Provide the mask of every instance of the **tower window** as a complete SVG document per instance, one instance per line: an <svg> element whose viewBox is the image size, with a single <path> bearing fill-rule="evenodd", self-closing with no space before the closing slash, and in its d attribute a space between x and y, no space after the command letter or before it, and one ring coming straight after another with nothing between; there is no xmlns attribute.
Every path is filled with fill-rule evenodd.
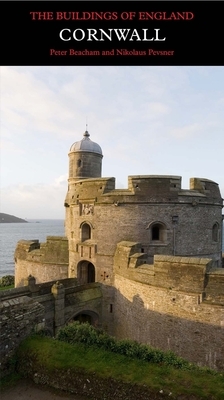
<svg viewBox="0 0 224 400"><path fill-rule="evenodd" d="M84 223L81 228L81 240L83 241L91 239L91 228L89 224L85 223Z"/></svg>
<svg viewBox="0 0 224 400"><path fill-rule="evenodd" d="M77 167L81 167L82 162L81 159L78 159L77 163Z"/></svg>
<svg viewBox="0 0 224 400"><path fill-rule="evenodd" d="M212 232L212 240L216 242L218 241L218 227L219 229L218 223L216 223L213 225Z"/></svg>
<svg viewBox="0 0 224 400"><path fill-rule="evenodd" d="M159 225L154 225L152 228L152 240L160 240L160 229Z"/></svg>
<svg viewBox="0 0 224 400"><path fill-rule="evenodd" d="M150 233L151 241L160 242L166 242L167 238L167 230L166 226L162 223L158 222L156 222L152 224L150 228L151 234Z"/></svg>

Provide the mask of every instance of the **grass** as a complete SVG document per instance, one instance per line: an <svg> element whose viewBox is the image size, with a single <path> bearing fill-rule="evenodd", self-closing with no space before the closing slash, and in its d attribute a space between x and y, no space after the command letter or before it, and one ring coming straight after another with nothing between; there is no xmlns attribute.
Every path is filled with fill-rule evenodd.
<svg viewBox="0 0 224 400"><path fill-rule="evenodd" d="M8 388L14 387L21 378L21 375L15 372L11 374L4 377L0 379L0 392Z"/></svg>
<svg viewBox="0 0 224 400"><path fill-rule="evenodd" d="M13 283L12 285L4 286L0 286L0 291L11 289L15 287Z"/></svg>
<svg viewBox="0 0 224 400"><path fill-rule="evenodd" d="M93 347L87 347L81 343L72 345L49 338L34 336L25 340L21 345L18 351L18 361L24 359L29 353L37 365L44 366L45 370L52 373L54 369L63 370L72 368L82 370L91 373L95 373L97 377L104 378L111 378L128 383L148 386L154 393L162 390L167 394L172 393L173 398L183 395L194 396L201 400L223 400L224 388L224 376L220 373L212 373L203 369L194 371L178 370L162 364L158 365L130 358L107 351Z"/></svg>

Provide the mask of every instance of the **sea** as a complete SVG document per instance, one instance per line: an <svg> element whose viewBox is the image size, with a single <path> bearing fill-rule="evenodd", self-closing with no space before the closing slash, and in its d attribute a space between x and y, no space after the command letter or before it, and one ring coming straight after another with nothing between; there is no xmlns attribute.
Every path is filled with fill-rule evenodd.
<svg viewBox="0 0 224 400"><path fill-rule="evenodd" d="M64 219L38 219L40 220L29 219L27 223L1 223L0 226L0 277L7 275L14 275L14 254L16 246L18 241L22 239L27 240L32 240L37 239L41 242L45 242L47 236L65 236Z"/></svg>
<svg viewBox="0 0 224 400"><path fill-rule="evenodd" d="M22 239L27 240L32 240L37 239L41 242L45 242L47 236L65 236L64 220L60 219L41 219L39 220L28 220L28 223L1 223L0 226L0 277L7 275L14 275L14 253L16 246L17 242ZM224 226L223 224L222 247L224 253Z"/></svg>

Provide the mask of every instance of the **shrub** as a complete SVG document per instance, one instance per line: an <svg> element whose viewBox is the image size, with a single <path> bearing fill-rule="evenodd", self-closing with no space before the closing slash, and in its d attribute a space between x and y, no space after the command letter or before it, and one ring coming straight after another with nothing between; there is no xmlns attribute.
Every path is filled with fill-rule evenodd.
<svg viewBox="0 0 224 400"><path fill-rule="evenodd" d="M87 323L81 323L78 321L69 324L59 330L56 339L72 344L79 343L83 343L89 346L94 345L105 350L113 351L112 352L141 360L152 363L163 364L174 367L178 369L199 369L196 365L192 364L178 356L174 353L170 351L166 352L153 348L148 345L143 344L127 339L118 340L101 330L95 328Z"/></svg>
<svg viewBox="0 0 224 400"><path fill-rule="evenodd" d="M15 277L12 275L5 275L7 276L2 276L4 277L0 278L0 287L4 287L14 285L15 281Z"/></svg>
<svg viewBox="0 0 224 400"><path fill-rule="evenodd" d="M63 328L60 329L57 335L57 339L71 344L77 343L77 342L89 344L89 345L94 344L97 342L96 337L98 336L97 333L96 329L87 323L82 323L81 325L79 321L75 321L75 322L69 324Z"/></svg>

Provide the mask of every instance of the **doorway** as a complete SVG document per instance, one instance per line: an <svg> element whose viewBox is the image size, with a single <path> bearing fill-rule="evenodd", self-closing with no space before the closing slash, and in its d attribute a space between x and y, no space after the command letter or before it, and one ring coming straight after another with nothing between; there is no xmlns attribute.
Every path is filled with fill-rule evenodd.
<svg viewBox="0 0 224 400"><path fill-rule="evenodd" d="M91 262L87 261L82 261L78 264L77 269L77 275L79 283L79 284L83 284L95 282L95 268L93 264Z"/></svg>

